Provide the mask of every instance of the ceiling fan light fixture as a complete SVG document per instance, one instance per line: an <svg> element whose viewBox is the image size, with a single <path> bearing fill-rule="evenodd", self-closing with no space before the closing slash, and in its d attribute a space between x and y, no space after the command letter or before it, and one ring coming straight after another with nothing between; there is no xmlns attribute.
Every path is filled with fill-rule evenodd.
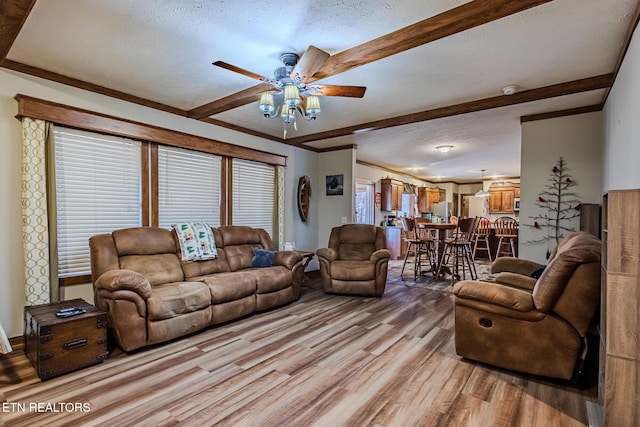
<svg viewBox="0 0 640 427"><path fill-rule="evenodd" d="M260 101L259 109L267 116L272 114L275 110L275 106L274 97L271 92L265 92L261 94Z"/></svg>
<svg viewBox="0 0 640 427"><path fill-rule="evenodd" d="M318 115L317 114L321 112L320 103L319 97L315 95L311 95L307 97L306 102L306 113L314 118Z"/></svg>
<svg viewBox="0 0 640 427"><path fill-rule="evenodd" d="M450 151L453 147L453 145L441 145L435 147L438 152L442 153L446 153Z"/></svg>
<svg viewBox="0 0 640 427"><path fill-rule="evenodd" d="M295 84L288 84L284 86L284 103L291 108L295 108L300 102L300 96L298 88Z"/></svg>
<svg viewBox="0 0 640 427"><path fill-rule="evenodd" d="M289 123L295 119L295 111L296 111L295 107L293 108L289 107L287 104L283 104L280 115L283 119L285 123Z"/></svg>

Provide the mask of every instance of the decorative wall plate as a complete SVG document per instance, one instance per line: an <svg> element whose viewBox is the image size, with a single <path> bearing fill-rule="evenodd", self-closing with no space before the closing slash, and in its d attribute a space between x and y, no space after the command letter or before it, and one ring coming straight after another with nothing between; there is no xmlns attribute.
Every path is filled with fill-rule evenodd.
<svg viewBox="0 0 640 427"><path fill-rule="evenodd" d="M307 222L309 213L309 209L311 196L311 189L310 178L307 176L303 176L299 178L297 196L298 208L300 217L303 222Z"/></svg>

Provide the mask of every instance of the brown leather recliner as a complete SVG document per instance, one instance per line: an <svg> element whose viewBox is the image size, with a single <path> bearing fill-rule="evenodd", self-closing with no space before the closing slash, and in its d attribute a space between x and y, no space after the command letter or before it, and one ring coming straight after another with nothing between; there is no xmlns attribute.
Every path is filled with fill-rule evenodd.
<svg viewBox="0 0 640 427"><path fill-rule="evenodd" d="M568 235L558 246L550 258L549 263L531 289L509 283L474 281L461 281L454 286L455 304L455 338L456 354L467 358L504 368L531 374L570 380L575 378L576 368L586 356L587 344L586 336L587 330L598 309L600 298L600 263L601 241L585 231ZM523 260L520 264L513 257L509 261L512 270L517 270L523 277L538 264ZM521 285L527 280L518 280Z"/></svg>
<svg viewBox="0 0 640 427"><path fill-rule="evenodd" d="M391 254L386 248L386 233L384 228L365 224L349 224L333 228L330 235L328 247L317 250L317 254L319 261L323 290L328 293L364 295L369 296L381 296L384 292L386 282L388 263Z"/></svg>

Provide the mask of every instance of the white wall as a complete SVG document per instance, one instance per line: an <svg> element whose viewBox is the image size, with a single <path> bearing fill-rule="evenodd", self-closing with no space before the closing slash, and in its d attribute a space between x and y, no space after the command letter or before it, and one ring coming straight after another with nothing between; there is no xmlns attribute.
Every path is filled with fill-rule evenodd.
<svg viewBox="0 0 640 427"><path fill-rule="evenodd" d="M601 197L603 133L602 112L590 113L523 123L522 128L521 171L521 199L519 245L519 256L542 263L546 262L547 243L535 244L527 244L526 242L540 238L547 234L547 230L537 230L532 227L533 217L545 213L534 204L539 194L545 190L553 168L562 156L568 168L568 172L577 184L570 189L577 194L577 199L584 203L600 203ZM579 230L579 217L563 224ZM555 247L555 241L549 243L550 248Z"/></svg>
<svg viewBox="0 0 640 427"><path fill-rule="evenodd" d="M349 149L326 152L319 154L317 178L316 177L318 191L313 194L319 194L316 198L319 207L318 216L318 233L317 248L327 247L331 228L347 223L353 223L355 216L355 149ZM343 195L326 195L326 176L342 174L344 186ZM313 187L314 192L317 187Z"/></svg>
<svg viewBox="0 0 640 427"><path fill-rule="evenodd" d="M21 212L21 123L15 119L17 104L13 97L18 93L68 105L218 140L287 156L287 165L285 175L285 241L295 241L300 249L316 249L318 228L319 206L311 206L311 224L303 224L297 213L297 182L300 175L316 176L318 154L313 152L274 142L171 114L56 83L10 71L0 70L0 139L3 151L0 161L0 223L3 233L0 243L0 321L11 338L22 334L23 308L26 300L24 285L24 269L22 247ZM66 298L89 294L85 299L92 300L90 287L72 287L66 294ZM320 193L319 188L312 182L314 194Z"/></svg>
<svg viewBox="0 0 640 427"><path fill-rule="evenodd" d="M640 188L640 87L640 33L636 30L605 106L604 112L605 132L604 165L602 189L604 193L610 190Z"/></svg>

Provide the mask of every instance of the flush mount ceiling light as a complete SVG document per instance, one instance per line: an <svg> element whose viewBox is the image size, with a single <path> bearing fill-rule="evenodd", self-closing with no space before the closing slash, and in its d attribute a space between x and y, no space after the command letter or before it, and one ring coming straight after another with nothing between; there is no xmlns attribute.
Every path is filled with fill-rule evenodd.
<svg viewBox="0 0 640 427"><path fill-rule="evenodd" d="M437 151L438 151L441 153L446 153L450 151L453 147L453 145L441 145L435 147Z"/></svg>
<svg viewBox="0 0 640 427"><path fill-rule="evenodd" d="M516 85L508 85L510 86L505 86L502 90L504 95L510 95L515 94L518 88Z"/></svg>
<svg viewBox="0 0 640 427"><path fill-rule="evenodd" d="M488 192L484 190L484 175L485 169L483 169L482 171L481 169L482 175L482 180L483 188L476 193L475 192L475 197L488 197L489 195L489 193Z"/></svg>

